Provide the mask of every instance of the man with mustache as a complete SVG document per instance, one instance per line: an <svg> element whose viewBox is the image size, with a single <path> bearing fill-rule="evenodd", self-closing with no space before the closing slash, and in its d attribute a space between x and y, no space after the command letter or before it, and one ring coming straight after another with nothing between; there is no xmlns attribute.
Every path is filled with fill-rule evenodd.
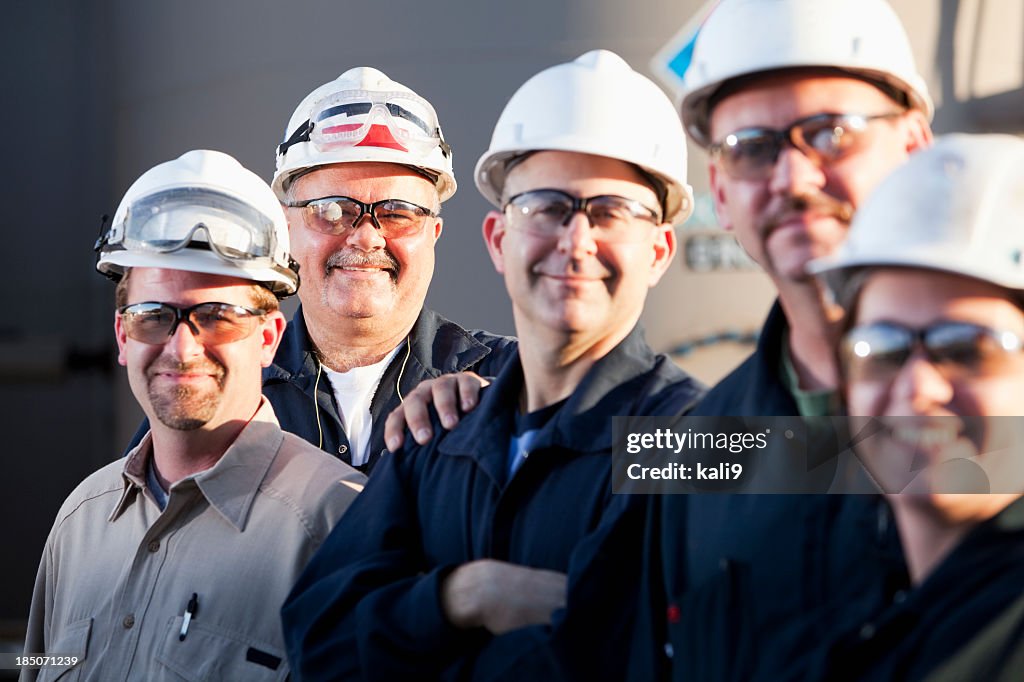
<svg viewBox="0 0 1024 682"><path fill-rule="evenodd" d="M676 247L672 225L690 214L691 196L686 180L686 137L668 97L615 54L598 49L533 76L511 97L496 125L490 147L477 164L476 185L495 208L484 218L483 233L490 255L508 290L520 342L518 351L483 394L478 408L422 449L411 440L381 461L361 498L300 579L282 611L290 658L300 678L341 680L474 679L621 679L626 665L622 650L595 646L594 632L622 640L630 627L630 607L598 586L640 556L608 556L603 550L626 516L636 515L635 497L611 494L612 416L632 413L670 415L686 411L699 395L699 387L666 357L652 353L637 325L647 293L669 266ZM643 126L622 129L621 101L643 112Z"/></svg>
<svg viewBox="0 0 1024 682"><path fill-rule="evenodd" d="M708 393L692 415L785 416L816 417L835 413L837 372L832 343L835 319L807 265L811 259L829 255L844 242L852 212L878 182L913 152L930 144L932 104L898 17L883 0L724 0L711 14L698 34L682 100L682 118L692 140L709 151L710 184L718 218L773 281L779 294L752 355ZM759 673L770 679L809 649L817 623L858 622L891 594L892 585L906 580L897 540L885 504L866 496L738 495L667 495L653 499L648 524L646 597L640 601L652 609L635 641L645 653L634 658L656 668L638 671L637 678L667 677L691 680L749 679ZM757 455L767 467L773 462L771 451Z"/></svg>
<svg viewBox="0 0 1024 682"><path fill-rule="evenodd" d="M493 376L514 348L514 339L464 329L423 306L434 268L434 247L443 230L439 207L456 192L451 149L444 138L432 105L376 69L358 66L312 92L296 107L277 152L277 169L272 185L287 212L293 253L302 271L301 307L291 321L273 364L264 372L264 392L277 411L283 427L369 473L385 449L383 433L385 418L422 379L467 370Z"/></svg>
<svg viewBox="0 0 1024 682"><path fill-rule="evenodd" d="M271 363L285 325L277 300L294 293L298 285L283 213L270 187L226 154L201 149L150 169L128 189L105 236L98 243L98 270L118 281L114 325L120 363L126 367L131 389L153 426L128 455L90 475L64 502L46 544L33 594L25 654L57 656L52 666L22 669L22 680L69 678L85 680L175 680L188 676L226 680L283 679L288 675L277 609L303 567L362 488L365 476L299 438L282 431L268 401L260 395L261 369Z"/></svg>

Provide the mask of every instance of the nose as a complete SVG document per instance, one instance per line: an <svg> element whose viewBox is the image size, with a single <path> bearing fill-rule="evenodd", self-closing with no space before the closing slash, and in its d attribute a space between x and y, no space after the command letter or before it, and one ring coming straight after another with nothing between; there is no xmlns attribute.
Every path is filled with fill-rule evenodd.
<svg viewBox="0 0 1024 682"><path fill-rule="evenodd" d="M806 194L811 189L821 190L824 186L826 181L825 173L819 164L791 143L786 143L782 147L774 164L770 178L770 188L773 193L782 196L800 196Z"/></svg>
<svg viewBox="0 0 1024 682"><path fill-rule="evenodd" d="M346 238L346 243L361 251L370 251L384 247L387 244L381 232L376 226L371 213L364 213L356 223L347 231Z"/></svg>
<svg viewBox="0 0 1024 682"><path fill-rule="evenodd" d="M589 217L582 211L577 211L571 217L560 233L558 244L559 249L575 257L586 255L594 255L597 251L597 247Z"/></svg>
<svg viewBox="0 0 1024 682"><path fill-rule="evenodd" d="M955 391L953 385L919 348L906 361L895 377L890 388L890 408L895 408L899 414L913 415L918 414L929 414L932 408L948 405L952 401Z"/></svg>
<svg viewBox="0 0 1024 682"><path fill-rule="evenodd" d="M178 325L174 332L165 344L165 351L182 362L190 359L204 354L204 346L195 335L186 320L182 320Z"/></svg>

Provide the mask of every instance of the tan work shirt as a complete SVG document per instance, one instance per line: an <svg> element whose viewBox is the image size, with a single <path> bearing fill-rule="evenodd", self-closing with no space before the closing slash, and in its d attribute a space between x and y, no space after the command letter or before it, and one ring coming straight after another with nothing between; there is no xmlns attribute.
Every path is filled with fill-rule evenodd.
<svg viewBox="0 0 1024 682"><path fill-rule="evenodd" d="M70 670L58 667L22 671L22 680L225 680L284 680L288 671L278 610L300 572L361 489L365 476L279 427L271 405L264 399L257 413L215 466L171 485L166 508L161 511L145 483L151 448L150 434L125 458L100 469L79 485L62 506L47 541L34 588L25 652L78 656L83 661ZM182 640L183 617L194 593L197 606Z"/></svg>

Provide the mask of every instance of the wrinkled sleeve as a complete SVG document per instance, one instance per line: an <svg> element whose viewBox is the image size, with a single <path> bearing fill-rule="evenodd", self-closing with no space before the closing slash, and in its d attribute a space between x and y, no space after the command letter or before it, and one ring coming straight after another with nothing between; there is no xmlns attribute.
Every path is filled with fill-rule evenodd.
<svg viewBox="0 0 1024 682"><path fill-rule="evenodd" d="M531 626L491 638L473 662L472 679L480 681L547 680L624 680L629 656L629 640L635 619L642 558L643 526L647 498L635 495L615 495L606 510L598 527L577 545L570 558L566 608L554 613L551 626Z"/></svg>
<svg viewBox="0 0 1024 682"><path fill-rule="evenodd" d="M429 446L423 452L410 441L403 453L386 455L379 463L371 479L306 568L281 609L288 657L298 680L385 680L438 678L480 634L456 629L445 620L440 601L440 585L454 566L428 567L421 545L414 470L411 464L417 455L435 457Z"/></svg>

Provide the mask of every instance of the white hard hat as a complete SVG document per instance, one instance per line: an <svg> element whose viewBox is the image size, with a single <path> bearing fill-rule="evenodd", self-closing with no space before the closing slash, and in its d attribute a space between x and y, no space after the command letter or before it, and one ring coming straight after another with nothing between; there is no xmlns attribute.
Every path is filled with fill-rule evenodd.
<svg viewBox="0 0 1024 682"><path fill-rule="evenodd" d="M938 138L933 147L916 153L877 187L855 214L846 242L831 256L810 262L809 271L822 276L831 291L838 291L857 268L868 266L889 266L923 268L959 274L1016 290L1024 290L1024 140L1008 135L973 135L957 134Z"/></svg>
<svg viewBox="0 0 1024 682"><path fill-rule="evenodd" d="M368 67L357 67L347 71L336 79L317 88L304 98L291 116L281 145L277 147L276 168L272 188L280 200L285 201L289 183L297 176L315 167L344 162L374 162L395 163L409 167L433 179L442 203L456 192L451 149L444 139L435 111L431 104L407 87L390 79L381 71Z"/></svg>
<svg viewBox="0 0 1024 682"><path fill-rule="evenodd" d="M906 96L907 104L920 110L931 120L934 107L923 78L917 71L907 35L898 17L885 0L722 0L699 30L690 67L685 73L681 113L687 131L698 145L706 147L711 143L709 127L709 102L721 86L732 79L770 71L795 68L815 68L836 69L873 82Z"/></svg>
<svg viewBox="0 0 1024 682"><path fill-rule="evenodd" d="M664 185L665 222L681 223L693 212L692 188L686 182L687 156L685 136L677 114L669 98L649 79L636 72L619 56L606 50L594 50L573 61L548 68L532 77L517 90L505 107L495 127L489 148L476 164L475 183L484 197L499 209L508 161L525 153L544 150L567 151L603 156L634 164Z"/></svg>
<svg viewBox="0 0 1024 682"><path fill-rule="evenodd" d="M96 244L98 271L118 281L129 267L155 267L231 276L260 283L282 298L296 292L299 283L298 266L290 256L287 222L280 204L267 184L229 155L217 151L195 150L149 169L129 187L115 213L109 229Z"/></svg>

